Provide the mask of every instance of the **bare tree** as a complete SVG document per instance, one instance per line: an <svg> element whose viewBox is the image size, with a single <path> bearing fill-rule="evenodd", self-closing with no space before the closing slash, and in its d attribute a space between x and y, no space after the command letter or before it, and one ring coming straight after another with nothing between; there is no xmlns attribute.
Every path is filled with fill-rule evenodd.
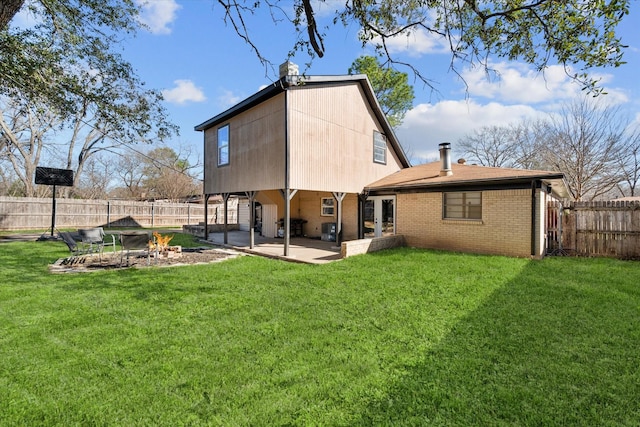
<svg viewBox="0 0 640 427"><path fill-rule="evenodd" d="M497 167L505 167L531 169L540 169L541 165L537 147L539 130L544 125L540 122L523 121L505 126L484 126L459 140L457 151L467 160L484 166Z"/></svg>
<svg viewBox="0 0 640 427"><path fill-rule="evenodd" d="M624 150L617 156L616 163L619 169L621 179L617 186L619 191L622 196L629 196L634 197L640 195L637 187L640 182L640 129L637 127L625 135L625 141Z"/></svg>
<svg viewBox="0 0 640 427"><path fill-rule="evenodd" d="M87 160L84 165L82 177L73 189L72 194L83 199L106 199L113 184L113 179L111 166L114 162L115 155L101 153L94 156Z"/></svg>
<svg viewBox="0 0 640 427"><path fill-rule="evenodd" d="M113 195L117 197L139 199L143 198L150 199L165 199L177 201L189 196L202 193L202 186L192 173L192 171L201 169L201 165L197 160L194 165L189 163L190 151L181 147L178 152L168 147L159 147L146 152L140 151L131 151L120 157L113 172L117 175L120 186L114 190Z"/></svg>
<svg viewBox="0 0 640 427"><path fill-rule="evenodd" d="M576 200L593 200L599 198L617 186L621 179L618 161L625 151L624 134L628 124L622 117L618 108L606 105L604 99L585 97L564 106L559 115L550 116L544 133L539 136L545 140L539 146L543 162L550 168L563 172L572 196Z"/></svg>
<svg viewBox="0 0 640 427"><path fill-rule="evenodd" d="M138 153L130 152L125 155L118 156L118 160L113 164L112 172L119 178L118 181L119 186L115 189L113 193L115 197L129 199L139 199L143 197L145 191L143 186L144 174L143 175L144 164L141 160L141 157Z"/></svg>
<svg viewBox="0 0 640 427"><path fill-rule="evenodd" d="M515 160L517 156L518 141L514 126L503 127L499 126L484 126L479 129L474 130L473 133L462 138L458 142L458 149L467 160L484 166L495 167L514 167Z"/></svg>
<svg viewBox="0 0 640 427"><path fill-rule="evenodd" d="M177 200L189 196L202 193L201 185L188 173L194 167L190 165L187 159L188 156L183 156L172 149L168 147L160 147L150 151L142 158L144 178L144 183L147 194L147 198Z"/></svg>
<svg viewBox="0 0 640 427"><path fill-rule="evenodd" d="M169 122L165 111L160 103L161 95L154 91L139 90L139 82L129 74L110 69L89 71L77 66L76 75L91 90L75 98L73 114L66 112L62 114L28 97L21 97L17 92L13 97L0 97L0 155L8 160L24 185L26 196L35 195L33 180L35 169L44 158L60 167L74 170L74 186L78 184L86 161L96 153L111 151L127 144L160 141L177 133L177 127ZM110 105L109 112L103 108L106 102Z"/></svg>
<svg viewBox="0 0 640 427"><path fill-rule="evenodd" d="M23 103L16 99L5 98L0 100L0 157L12 167L15 175L22 184L24 191L24 196L33 197L37 194L33 178L37 167L47 148L47 138L60 125L61 121L57 116L46 109L42 109Z"/></svg>

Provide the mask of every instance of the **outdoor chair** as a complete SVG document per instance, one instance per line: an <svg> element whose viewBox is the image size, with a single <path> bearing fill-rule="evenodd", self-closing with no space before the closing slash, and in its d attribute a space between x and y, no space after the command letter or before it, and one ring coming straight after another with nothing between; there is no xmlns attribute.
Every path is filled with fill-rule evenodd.
<svg viewBox="0 0 640 427"><path fill-rule="evenodd" d="M126 252L127 264L129 266L129 256L132 251L141 251L147 255L147 265L150 265L150 257L152 249L149 243L154 241L150 232L122 232L119 237L121 248L120 264L122 265L125 252Z"/></svg>
<svg viewBox="0 0 640 427"><path fill-rule="evenodd" d="M113 248L113 252L115 255L115 236L111 235L111 239L105 239L106 235L102 227L97 227L95 228L78 230L84 250L85 253L92 253L97 252L102 260L102 255L105 246L110 246Z"/></svg>
<svg viewBox="0 0 640 427"><path fill-rule="evenodd" d="M77 243L80 241L80 237L76 233L66 232L59 232L59 235L63 240L68 247L73 256L77 256L84 253L82 246Z"/></svg>

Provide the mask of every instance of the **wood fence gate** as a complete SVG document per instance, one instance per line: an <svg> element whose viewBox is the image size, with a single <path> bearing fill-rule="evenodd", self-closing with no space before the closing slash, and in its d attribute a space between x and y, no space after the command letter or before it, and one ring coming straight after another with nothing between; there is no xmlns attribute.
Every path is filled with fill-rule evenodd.
<svg viewBox="0 0 640 427"><path fill-rule="evenodd" d="M606 256L624 259L640 259L640 202L634 201L624 201L610 202L572 202L562 205L558 202L549 202L547 206L547 254L556 255Z"/></svg>

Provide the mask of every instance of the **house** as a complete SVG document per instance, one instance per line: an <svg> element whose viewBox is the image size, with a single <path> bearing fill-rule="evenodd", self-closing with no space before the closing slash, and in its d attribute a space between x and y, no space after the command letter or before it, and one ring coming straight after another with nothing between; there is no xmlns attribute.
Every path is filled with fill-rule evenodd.
<svg viewBox="0 0 640 427"><path fill-rule="evenodd" d="M553 199L569 199L570 195L562 173L549 171L498 168L469 165L462 159L455 164L451 164L450 143L442 143L440 147L440 161L411 167L390 175L366 186L364 192L371 198L388 198L396 207L396 233L403 235L408 246L480 253L539 257L545 254L548 217L547 202Z"/></svg>
<svg viewBox="0 0 640 427"><path fill-rule="evenodd" d="M196 126L195 130L204 132L204 199L221 194L226 206L231 196L246 198L240 205L248 214L238 213L250 234L250 248L254 243L254 231L257 227L265 237L283 237L283 254L288 257L290 237L300 236L340 242L402 234L408 246L519 256L542 256L545 252L547 199L569 197L563 174L556 172L493 168L461 164L450 165L450 143L441 144L441 162L411 167L375 96L366 75L332 76L300 76L290 62L281 66L280 79L231 108Z"/></svg>
<svg viewBox="0 0 640 427"><path fill-rule="evenodd" d="M196 126L195 130L204 132L204 192L206 201L212 195L221 195L226 202L230 196L248 197L249 203L249 218L252 247L256 210L253 206L259 206L261 234L270 237L283 237L284 255L288 255L289 239L293 234L338 241L356 239L364 235L362 190L366 185L407 167L409 163L381 109L366 75L332 76L301 76L294 65L288 62L282 65L280 79L226 111Z"/></svg>

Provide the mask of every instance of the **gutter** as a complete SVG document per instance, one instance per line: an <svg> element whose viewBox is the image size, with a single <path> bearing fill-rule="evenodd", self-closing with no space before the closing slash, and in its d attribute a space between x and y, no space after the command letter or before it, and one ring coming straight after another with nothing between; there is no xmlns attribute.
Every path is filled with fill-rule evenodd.
<svg viewBox="0 0 640 427"><path fill-rule="evenodd" d="M535 251L536 237L535 228L536 230L536 195L537 181L532 179L531 184L531 243L531 256L535 257L536 255Z"/></svg>

